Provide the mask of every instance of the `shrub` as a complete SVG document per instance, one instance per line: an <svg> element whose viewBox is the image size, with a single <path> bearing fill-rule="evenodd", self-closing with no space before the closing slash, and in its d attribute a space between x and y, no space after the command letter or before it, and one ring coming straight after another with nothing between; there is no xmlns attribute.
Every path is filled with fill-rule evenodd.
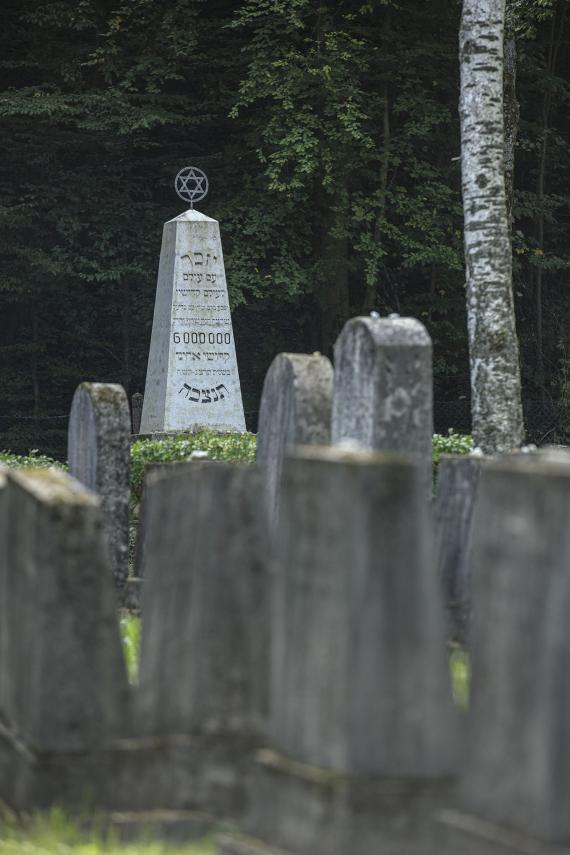
<svg viewBox="0 0 570 855"><path fill-rule="evenodd" d="M220 434L204 430L196 433L136 440L131 447L131 487L135 504L139 502L145 467L152 463L167 463L189 460L193 451L206 451L210 459L234 462L253 462L255 458L256 436L251 433ZM433 454L434 474L442 454L466 454L472 450L473 444L471 436L454 433L451 429L447 435L433 434ZM37 450L31 450L27 456L18 455L5 451L0 452L0 463L13 467L49 467L66 468L63 464L44 455Z"/></svg>
<svg viewBox="0 0 570 855"><path fill-rule="evenodd" d="M54 467L65 470L66 466L60 462L40 453L37 449L32 449L27 456L14 454L7 451L0 451L0 465L6 465L12 468L43 468Z"/></svg>
<svg viewBox="0 0 570 855"><path fill-rule="evenodd" d="M434 434L432 440L432 458L435 472L440 459L443 454L468 454L473 448L473 441L471 435L457 434L450 428L447 435Z"/></svg>
<svg viewBox="0 0 570 855"><path fill-rule="evenodd" d="M209 459L233 462L253 462L255 458L256 438L254 434L248 433L219 434L208 431L200 431L195 433L154 439L142 439L134 442L131 449L131 487L134 499L137 503L140 499L145 467L152 463L168 463L189 460L193 451L206 451Z"/></svg>

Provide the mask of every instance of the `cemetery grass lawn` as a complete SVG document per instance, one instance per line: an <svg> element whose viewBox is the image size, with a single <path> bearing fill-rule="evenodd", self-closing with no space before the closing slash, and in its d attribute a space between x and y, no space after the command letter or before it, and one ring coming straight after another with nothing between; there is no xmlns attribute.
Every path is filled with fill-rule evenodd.
<svg viewBox="0 0 570 855"><path fill-rule="evenodd" d="M0 805L0 855L71 855L129 855L215 855L216 849L214 838L208 838L201 842L184 845L168 845L160 841L122 842L112 835L96 831L83 831L60 808L53 808L48 813L36 815L21 822L7 809Z"/></svg>

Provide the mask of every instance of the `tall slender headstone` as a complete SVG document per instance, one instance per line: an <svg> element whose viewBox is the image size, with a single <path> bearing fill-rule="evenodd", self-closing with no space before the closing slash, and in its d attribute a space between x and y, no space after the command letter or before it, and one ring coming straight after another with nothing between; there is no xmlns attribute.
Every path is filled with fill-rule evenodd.
<svg viewBox="0 0 570 855"><path fill-rule="evenodd" d="M472 523L477 497L482 458L464 455L442 455L439 463L433 512L437 563L443 588L448 619L448 632L451 638L463 645L467 644L471 610L471 541Z"/></svg>
<svg viewBox="0 0 570 855"><path fill-rule="evenodd" d="M330 441L333 377L333 369L329 359L317 352L311 355L302 354L282 353L277 355L269 367L264 382L260 407L256 458L264 473L271 520L277 520L283 459L288 449L296 445L328 445Z"/></svg>
<svg viewBox="0 0 570 855"><path fill-rule="evenodd" d="M121 646L115 599L104 546L100 500L67 474L56 470L33 470L10 473L2 493L7 501L6 539L0 557L0 582L2 594L2 631L0 761L0 797L18 809L41 808L51 804L80 805L88 801L104 804L110 787L107 777L109 745L124 732L127 720L128 688Z"/></svg>
<svg viewBox="0 0 570 855"><path fill-rule="evenodd" d="M567 853L570 840L570 814L567 807L570 788L570 626L570 458L566 455L518 455L490 461L483 466L473 533L473 672L460 808L445 815L448 840L439 852L490 855ZM561 849L547 844L566 844Z"/></svg>
<svg viewBox="0 0 570 855"><path fill-rule="evenodd" d="M335 371L332 424L332 443L352 442L365 448L405 453L415 458L422 468L425 494L432 495L433 382L432 377L432 341L425 327L417 319L395 316L381 318L374 313L369 317L356 317L346 323L335 345Z"/></svg>
<svg viewBox="0 0 570 855"><path fill-rule="evenodd" d="M270 749L256 755L248 831L257 841L230 838L221 845L224 855L284 853L291 855L370 855L376 853L436 855L431 839L433 810L447 795L448 779L455 771L457 722L452 700L444 638L444 620L431 545L429 514L417 465L394 455L320 447L298 449L285 461L282 502L277 537L277 563L272 586L271 659L269 721Z"/></svg>
<svg viewBox="0 0 570 855"><path fill-rule="evenodd" d="M130 440L131 420L127 396L122 386L115 384L89 383L85 382L78 387L73 398L68 430L68 457L70 474L101 497L105 533L112 567L117 587L123 590L128 573L128 565Z"/></svg>
<svg viewBox="0 0 570 855"><path fill-rule="evenodd" d="M191 208L164 224L153 325L140 432L145 433L182 431L204 428L220 431L246 431L220 234L218 222ZM177 175L176 188L181 197L193 203L203 197L207 189L207 179L200 170L190 167Z"/></svg>
<svg viewBox="0 0 570 855"><path fill-rule="evenodd" d="M256 467L209 461L195 461L160 467L149 475L146 485L146 558L139 685L136 702L138 733L142 738L139 773L135 769L125 789L132 809L185 808L190 804L213 813L236 815L242 810L248 754L257 743L267 718L270 563L265 503L262 494L261 474Z"/></svg>
<svg viewBox="0 0 570 855"><path fill-rule="evenodd" d="M131 400L132 433L134 435L140 434L140 427L143 403L143 395L140 393L133 393Z"/></svg>

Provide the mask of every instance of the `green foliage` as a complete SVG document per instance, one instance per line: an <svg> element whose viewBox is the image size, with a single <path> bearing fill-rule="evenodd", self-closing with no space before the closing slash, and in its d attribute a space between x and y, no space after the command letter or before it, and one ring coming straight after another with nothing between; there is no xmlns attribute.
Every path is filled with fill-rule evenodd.
<svg viewBox="0 0 570 855"><path fill-rule="evenodd" d="M215 855L215 843L211 838L195 844L173 846L153 840L131 843L118 840L116 835L106 828L103 818L99 821L93 816L82 817L80 822L72 819L60 808L56 807L45 813L32 816L22 820L0 805L0 821L2 828L0 836L0 855L84 855ZM93 830L86 831L86 827Z"/></svg>
<svg viewBox="0 0 570 855"><path fill-rule="evenodd" d="M12 468L46 468L53 467L63 469L67 468L63 464L41 453L37 449L33 449L26 455L20 455L5 451L0 451L0 465L5 465Z"/></svg>
<svg viewBox="0 0 570 855"><path fill-rule="evenodd" d="M434 434L432 440L432 456L434 467L436 469L440 459L443 454L468 454L473 448L473 441L471 436L459 434L450 429L447 435Z"/></svg>
<svg viewBox="0 0 570 855"><path fill-rule="evenodd" d="M535 38L537 34L537 28L542 22L555 15L558 0L507 0L506 8L507 12L507 27L514 32L517 38L530 39Z"/></svg>
<svg viewBox="0 0 570 855"><path fill-rule="evenodd" d="M131 448L131 487L135 501L140 499L145 467L152 463L170 463L189 460L194 451L206 451L209 459L249 463L255 460L256 437L250 433L219 434L207 431L201 431L195 433L157 439L142 439L134 443Z"/></svg>
<svg viewBox="0 0 570 855"><path fill-rule="evenodd" d="M141 626L141 621L139 617L124 611L120 617L120 627L123 650L130 684L136 684L138 677L139 658L140 652Z"/></svg>
<svg viewBox="0 0 570 855"><path fill-rule="evenodd" d="M469 654L458 648L453 650L450 656L450 663L453 693L456 704L463 709L467 709L469 702L471 675L471 666Z"/></svg>
<svg viewBox="0 0 570 855"><path fill-rule="evenodd" d="M208 171L211 191L204 212L220 220L246 410L253 425L265 370L278 351L330 353L333 340L349 316L375 310L416 316L425 323L434 341L436 400L456 400L468 390L457 103L457 32L461 4L442 0L376 0L246 0L238 5L227 0L119 0L111 5L92 0L22 0L6 4L0 36L0 145L4 154L0 166L0 445L20 450L40 444L53 455L65 453L65 420L76 385L87 378L122 383L130 394L144 388L162 224L181 210L171 184L177 169L192 162ZM510 30L519 38L518 85L522 120L516 156L515 255L517 318L527 395L561 397L560 377L569 364L568 211L570 190L568 18L564 0L509 0ZM546 389L536 389L537 270L542 274Z"/></svg>

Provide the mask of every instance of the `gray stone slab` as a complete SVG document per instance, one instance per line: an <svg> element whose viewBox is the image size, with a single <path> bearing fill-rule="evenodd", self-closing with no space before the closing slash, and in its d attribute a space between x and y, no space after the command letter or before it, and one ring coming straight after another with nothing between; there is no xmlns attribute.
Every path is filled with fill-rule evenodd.
<svg viewBox="0 0 570 855"><path fill-rule="evenodd" d="M260 472L254 467L194 460L153 474L149 480L148 529L143 605L143 621L138 708L139 731L142 735L169 738L174 734L186 734L208 749L208 739L215 737L219 745L227 744L226 778L229 789L245 785L234 777L235 755L246 752L248 744L255 743L264 727L267 709L269 552L266 513ZM202 792L202 781L192 780L191 762L186 764L191 787ZM158 798L151 782L147 783L148 798ZM220 769L224 762L216 757L214 766Z"/></svg>
<svg viewBox="0 0 570 855"><path fill-rule="evenodd" d="M424 326L417 319L394 317L386 318L356 317L346 323L335 345L335 364L332 428L332 443L337 444L348 441L366 448L401 452L412 455L422 468L424 491L431 498L432 490L433 382L432 377L432 342Z"/></svg>
<svg viewBox="0 0 570 855"><path fill-rule="evenodd" d="M448 636L462 645L467 645L471 608L471 582L470 565L472 521L477 495L482 458L464 455L443 455L439 462L435 496L433 508L437 566L442 581L448 618Z"/></svg>
<svg viewBox="0 0 570 855"><path fill-rule="evenodd" d="M293 759L343 772L405 777L438 777L454 770L456 725L445 646L444 619L440 586L433 558L429 510L423 494L420 469L416 464L394 455L323 448L300 449L285 461L282 513L277 538L277 552L281 560L274 587L270 728L274 748Z"/></svg>
<svg viewBox="0 0 570 855"><path fill-rule="evenodd" d="M149 479L153 474L164 470L167 471L179 463L170 463L162 464L158 463L156 464L150 464L145 467L138 514L138 522L133 565L133 576L138 579L143 579L146 559L146 540L148 529L147 511L149 488Z"/></svg>
<svg viewBox="0 0 570 855"><path fill-rule="evenodd" d="M136 435L140 433L140 428L143 404L143 395L140 393L134 393L131 398L132 435Z"/></svg>
<svg viewBox="0 0 570 855"><path fill-rule="evenodd" d="M221 431L246 431L221 242L218 222L194 210L189 210L164 224L153 325L140 430L142 434L200 429L204 427Z"/></svg>
<svg viewBox="0 0 570 855"><path fill-rule="evenodd" d="M467 742L462 798L464 811L480 818L553 843L570 840L570 814L567 807L567 795L570 790L570 623L568 619L570 595L570 462L567 455L523 455L485 463L480 483L473 538L474 615L473 620L473 664L469 738Z"/></svg>
<svg viewBox="0 0 570 855"><path fill-rule="evenodd" d="M9 473L8 480L8 534L3 566L0 570L4 592L2 718L0 733L0 796L18 808L41 807L54 803L100 802L106 798L105 759L101 750L123 732L127 718L128 688L120 640L114 592L103 539L99 499L67 475L57 470L33 470Z"/></svg>
<svg viewBox="0 0 570 855"><path fill-rule="evenodd" d="M326 445L330 443L331 429L333 370L329 359L316 352L311 355L283 353L277 356L270 365L264 381L259 414L256 457L259 465L263 468L271 516L274 521L277 516L283 458L287 450L297 445Z"/></svg>
<svg viewBox="0 0 570 855"><path fill-rule="evenodd" d="M122 591L128 574L128 565L130 438L131 422L128 401L124 389L117 384L83 383L77 389L73 399L68 430L68 461L70 474L101 497L105 533L111 565L117 588Z"/></svg>

